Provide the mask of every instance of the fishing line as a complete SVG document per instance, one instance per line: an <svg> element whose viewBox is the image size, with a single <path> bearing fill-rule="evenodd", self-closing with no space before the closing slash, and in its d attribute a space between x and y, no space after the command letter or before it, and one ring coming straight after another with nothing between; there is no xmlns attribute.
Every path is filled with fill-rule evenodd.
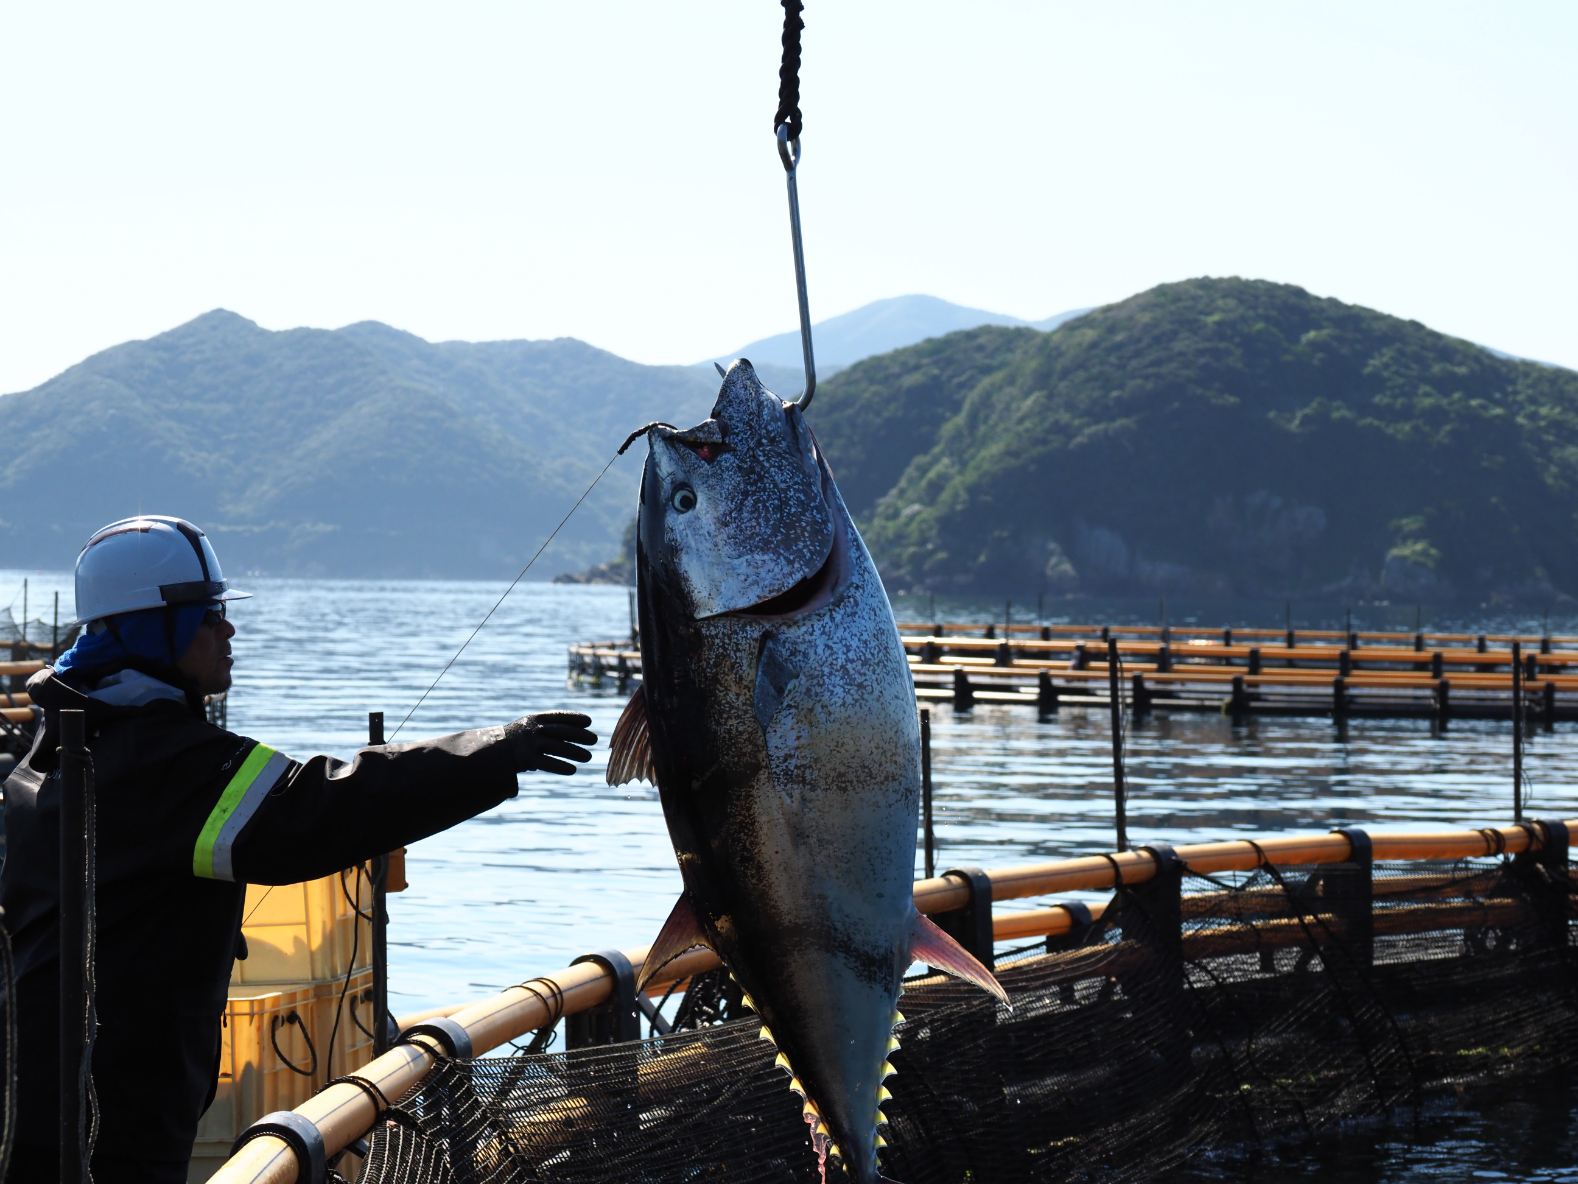
<svg viewBox="0 0 1578 1184"><path fill-rule="evenodd" d="M391 743L453 665L552 541L613 464L635 439L656 425L649 425L631 436L605 465L543 542L477 626L446 664L395 729L387 742Z"/></svg>

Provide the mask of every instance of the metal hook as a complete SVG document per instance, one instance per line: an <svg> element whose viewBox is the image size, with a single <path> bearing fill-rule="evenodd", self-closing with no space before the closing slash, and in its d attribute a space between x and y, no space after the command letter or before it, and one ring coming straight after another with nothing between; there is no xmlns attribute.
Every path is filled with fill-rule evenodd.
<svg viewBox="0 0 1578 1184"><path fill-rule="evenodd" d="M796 177L801 154L800 139L789 141L787 124L780 124L776 130L778 152L785 168L789 207L806 386L797 403L803 412L809 407L815 391L816 379L801 230Z"/></svg>
<svg viewBox="0 0 1578 1184"><path fill-rule="evenodd" d="M786 172L792 172L797 168L801 153L800 142L798 138L790 142L788 136L788 124L780 124L776 130L776 137L779 155Z"/></svg>

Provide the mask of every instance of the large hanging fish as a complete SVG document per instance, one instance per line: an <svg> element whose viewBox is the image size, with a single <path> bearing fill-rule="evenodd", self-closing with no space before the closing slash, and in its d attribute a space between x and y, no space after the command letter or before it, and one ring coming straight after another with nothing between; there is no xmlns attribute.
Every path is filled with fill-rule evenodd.
<svg viewBox="0 0 1578 1184"><path fill-rule="evenodd" d="M686 888L645 964L647 977L686 949L705 944L719 954L760 1017L799 1093L824 1175L831 1154L859 1184L875 1183L891 1036L902 975L914 959L951 971L1008 1000L991 973L913 907L912 886L920 781L918 718L911 675L882 584L799 409L765 391L747 360L728 369L710 419L687 431L654 424L642 483L637 558L643 681L615 728L608 783L644 778L656 782Z"/></svg>

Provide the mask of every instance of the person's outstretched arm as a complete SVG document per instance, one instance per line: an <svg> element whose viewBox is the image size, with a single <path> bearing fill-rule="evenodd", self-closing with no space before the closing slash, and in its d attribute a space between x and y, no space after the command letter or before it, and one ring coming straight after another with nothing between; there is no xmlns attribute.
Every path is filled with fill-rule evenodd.
<svg viewBox="0 0 1578 1184"><path fill-rule="evenodd" d="M264 884L294 883L326 876L448 828L494 806L517 793L517 773L534 769L568 775L591 757L585 746L597 742L585 714L553 712L524 717L509 725L479 729L422 741L365 748L349 763L322 755L299 761L249 740L226 765L224 785L198 836L193 851L193 872L200 877Z"/></svg>

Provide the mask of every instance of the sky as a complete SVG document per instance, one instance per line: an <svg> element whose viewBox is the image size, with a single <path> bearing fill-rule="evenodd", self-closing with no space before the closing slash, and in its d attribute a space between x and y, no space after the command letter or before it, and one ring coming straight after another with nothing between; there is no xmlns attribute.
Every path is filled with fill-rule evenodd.
<svg viewBox="0 0 1578 1184"><path fill-rule="evenodd" d="M797 324L783 175L772 140L782 10L767 0L652 3L449 2L85 3L7 5L0 15L0 392L27 389L96 351L225 306L272 329L380 320L433 340L573 336L644 363L690 363ZM809 0L804 44L801 190L811 310L817 320L883 297L918 292L1027 318L1121 299L1159 283L1204 274L1268 278L1392 313L1516 354L1578 367L1578 87L1578 4L1110 2Z"/></svg>

